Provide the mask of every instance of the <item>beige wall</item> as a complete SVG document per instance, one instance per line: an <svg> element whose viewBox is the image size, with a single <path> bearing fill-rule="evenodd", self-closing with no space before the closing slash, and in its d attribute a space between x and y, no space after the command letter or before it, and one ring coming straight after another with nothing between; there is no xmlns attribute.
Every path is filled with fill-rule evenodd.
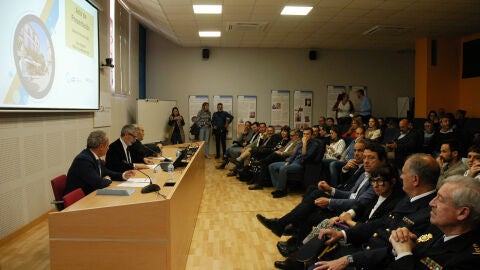
<svg viewBox="0 0 480 270"><path fill-rule="evenodd" d="M316 62L308 60L308 49L269 49L247 48L211 48L209 60L202 60L201 53L202 48L182 48L172 44L150 30L147 35L147 97L165 100L176 100L182 113L188 115L188 95L209 95L211 99L215 95L250 95L257 95L258 120L270 122L270 107L262 105L269 103L271 90L310 90L314 91L313 116L315 120L332 108L326 108L326 85L368 85L368 96L372 99L374 115L389 116L397 116L396 97L403 96L414 97L414 54L401 54L394 52L349 51L318 50ZM236 109L234 103L234 114Z"/></svg>
<svg viewBox="0 0 480 270"><path fill-rule="evenodd" d="M85 147L88 134L93 130L93 113L0 113L0 148L2 153L0 157L0 170L3 174L0 178L0 239L13 232L53 208L49 202L53 199L50 183L52 178L67 171L73 158ZM138 23L133 19L132 30L131 63L132 77L131 88L132 96L126 97L112 97L112 127L102 128L109 134L112 141L119 136L121 127L126 123L134 122L136 115L136 100L138 93ZM102 60L107 57L109 50L108 44L109 38L109 10L108 1L97 1L103 4L99 13L100 59ZM110 92L108 69L100 72L100 87L102 92Z"/></svg>

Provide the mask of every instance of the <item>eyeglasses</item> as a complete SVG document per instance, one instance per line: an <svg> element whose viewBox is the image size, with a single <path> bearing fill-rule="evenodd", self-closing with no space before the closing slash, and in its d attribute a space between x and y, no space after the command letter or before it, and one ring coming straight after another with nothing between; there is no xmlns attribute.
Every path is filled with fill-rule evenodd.
<svg viewBox="0 0 480 270"><path fill-rule="evenodd" d="M135 134L129 133L129 135L136 139L138 137L134 135Z"/></svg>
<svg viewBox="0 0 480 270"><path fill-rule="evenodd" d="M385 183L386 182L384 178L383 180L383 178L379 176L380 177L371 178L370 181L372 185L375 184L377 184L379 186L383 186Z"/></svg>

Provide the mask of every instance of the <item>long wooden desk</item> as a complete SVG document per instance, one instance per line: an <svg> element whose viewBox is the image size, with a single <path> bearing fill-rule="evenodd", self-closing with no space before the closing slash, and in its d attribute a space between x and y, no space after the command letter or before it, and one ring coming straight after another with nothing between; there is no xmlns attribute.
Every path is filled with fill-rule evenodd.
<svg viewBox="0 0 480 270"><path fill-rule="evenodd" d="M51 269L116 269L185 269L186 262L205 185L203 143L199 143L200 147L193 156L186 168L175 168L175 176L176 184L172 187L162 187L167 177L167 173L162 171L154 174L151 169L149 173L154 176L161 187L160 193L165 195L166 199L156 193L142 194L140 188L129 187L124 189L135 189L134 193L128 196L98 195L94 192L62 211L49 214L50 252ZM164 155L175 158L176 146L164 146ZM114 182L109 188L115 188L121 182ZM138 172L136 177L142 177Z"/></svg>

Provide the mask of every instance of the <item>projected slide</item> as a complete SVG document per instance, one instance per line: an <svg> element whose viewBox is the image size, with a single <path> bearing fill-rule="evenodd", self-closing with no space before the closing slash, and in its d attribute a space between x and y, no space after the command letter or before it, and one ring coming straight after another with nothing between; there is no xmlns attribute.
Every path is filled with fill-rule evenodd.
<svg viewBox="0 0 480 270"><path fill-rule="evenodd" d="M13 109L28 110L93 110L98 109L99 99L98 25L97 10L85 0L15 0L1 4L0 14L2 19L0 26L0 62L0 109L5 110Z"/></svg>

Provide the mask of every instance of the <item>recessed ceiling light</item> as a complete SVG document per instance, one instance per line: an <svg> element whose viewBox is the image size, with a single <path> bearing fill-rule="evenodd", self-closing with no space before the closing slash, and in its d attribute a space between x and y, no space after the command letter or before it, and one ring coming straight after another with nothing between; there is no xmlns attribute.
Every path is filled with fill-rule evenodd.
<svg viewBox="0 0 480 270"><path fill-rule="evenodd" d="M306 15L310 12L313 7L309 6L285 6L281 13L281 15Z"/></svg>
<svg viewBox="0 0 480 270"><path fill-rule="evenodd" d="M221 32L219 31L199 31L199 36L202 37L219 37L221 36Z"/></svg>
<svg viewBox="0 0 480 270"><path fill-rule="evenodd" d="M195 14L221 14L222 12L222 5L193 5L193 9Z"/></svg>

